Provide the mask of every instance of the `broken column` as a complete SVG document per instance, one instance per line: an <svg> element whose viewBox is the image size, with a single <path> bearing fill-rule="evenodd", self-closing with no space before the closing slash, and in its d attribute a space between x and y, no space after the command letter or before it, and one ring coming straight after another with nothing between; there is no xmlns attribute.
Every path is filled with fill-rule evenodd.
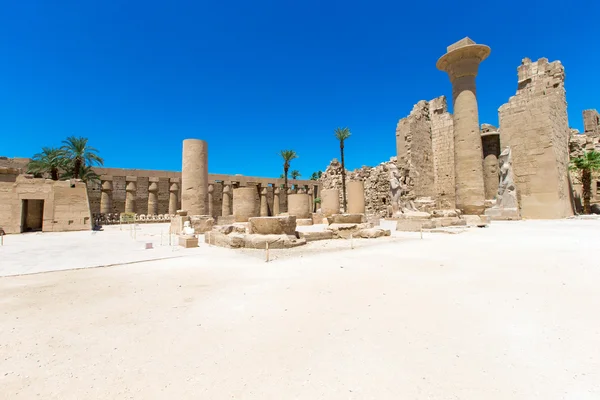
<svg viewBox="0 0 600 400"><path fill-rule="evenodd" d="M570 133L564 84L565 72L560 61L549 62L544 57L534 62L526 58L518 68L518 86L516 95L510 98L508 102L499 108L500 133L502 146L510 148L521 218L532 219L536 218L545 219L563 218L573 215L573 206L569 181L569 149L568 145Z"/></svg>
<svg viewBox="0 0 600 400"><path fill-rule="evenodd" d="M298 193L296 194L290 194L288 197L288 214L297 218L295 219L303 219L312 218L309 209L309 195L304 193Z"/></svg>
<svg viewBox="0 0 600 400"><path fill-rule="evenodd" d="M321 210L322 214L326 217L330 216L334 214L339 214L340 210L340 206L339 189L327 189L321 191Z"/></svg>
<svg viewBox="0 0 600 400"><path fill-rule="evenodd" d="M101 214L108 214L112 212L112 193L113 189L112 180L106 179L101 180L101 188L100 211Z"/></svg>
<svg viewBox="0 0 600 400"><path fill-rule="evenodd" d="M187 139L183 141L182 168L182 190L181 197L182 209L187 211L189 215L207 215L209 210L208 203L208 149L206 141L195 139Z"/></svg>
<svg viewBox="0 0 600 400"><path fill-rule="evenodd" d="M160 179L155 177L149 177L148 196L148 215L158 215L158 194L159 188L158 184Z"/></svg>
<svg viewBox="0 0 600 400"><path fill-rule="evenodd" d="M481 136L483 152L483 167L484 177L485 199L488 200L493 200L496 196L498 190L499 176L499 167L498 158L500 154L500 135L498 131L494 126L487 124L482 124L481 132Z"/></svg>
<svg viewBox="0 0 600 400"><path fill-rule="evenodd" d="M347 183L348 201L348 213L353 214L365 214L365 206L364 185L363 181L352 181Z"/></svg>
<svg viewBox="0 0 600 400"><path fill-rule="evenodd" d="M179 187L178 182L173 179L178 179L176 178L171 178L170 182L169 191L169 214L171 215L175 215L177 211L178 199L178 195Z"/></svg>
<svg viewBox="0 0 600 400"><path fill-rule="evenodd" d="M235 222L248 222L249 217L257 217L258 215L256 212L257 209L256 204L256 187L243 187L233 189L233 213Z"/></svg>
<svg viewBox="0 0 600 400"><path fill-rule="evenodd" d="M456 190L456 207L460 209L466 214L482 214L484 210L484 203L485 197L483 175L482 154L483 156L479 127L478 110L475 79L477 75L479 64L489 56L491 50L488 46L477 44L469 38L465 38L447 48L447 53L437 61L437 68L448 73L452 86L453 95L454 125L455 184Z"/></svg>
<svg viewBox="0 0 600 400"><path fill-rule="evenodd" d="M127 176L126 179L126 190L125 213L135 213L135 206L137 186L136 183L138 178Z"/></svg>

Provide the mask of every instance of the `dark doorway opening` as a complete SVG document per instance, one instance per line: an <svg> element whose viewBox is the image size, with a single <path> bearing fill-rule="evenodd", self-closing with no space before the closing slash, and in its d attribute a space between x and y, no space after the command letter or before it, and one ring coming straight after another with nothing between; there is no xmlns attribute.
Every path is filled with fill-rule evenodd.
<svg viewBox="0 0 600 400"><path fill-rule="evenodd" d="M41 231L43 224L43 218L44 200L22 200L22 232L28 232Z"/></svg>

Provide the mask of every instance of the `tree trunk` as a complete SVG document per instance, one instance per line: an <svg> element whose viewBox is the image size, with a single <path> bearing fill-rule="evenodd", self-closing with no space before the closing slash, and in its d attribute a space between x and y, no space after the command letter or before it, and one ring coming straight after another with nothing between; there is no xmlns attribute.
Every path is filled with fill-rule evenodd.
<svg viewBox="0 0 600 400"><path fill-rule="evenodd" d="M288 182L288 173L289 167L285 167L284 165L284 188L287 192Z"/></svg>
<svg viewBox="0 0 600 400"><path fill-rule="evenodd" d="M587 169L583 169L581 173L582 187L583 206L583 210L584 214L591 214L591 207L590 203L591 195L591 170Z"/></svg>
<svg viewBox="0 0 600 400"><path fill-rule="evenodd" d="M343 201L343 205L344 213L348 212L347 211L346 189L346 179L345 172L344 151L344 147L343 143L344 142L340 143L341 158L342 176L342 187Z"/></svg>
<svg viewBox="0 0 600 400"><path fill-rule="evenodd" d="M79 179L79 175L81 168L82 164L81 160L78 157L74 159L74 164L73 168L74 168L73 174L73 178L75 179Z"/></svg>
<svg viewBox="0 0 600 400"><path fill-rule="evenodd" d="M58 169L56 167L52 167L51 170L51 179L55 181L57 181L59 178L58 173Z"/></svg>

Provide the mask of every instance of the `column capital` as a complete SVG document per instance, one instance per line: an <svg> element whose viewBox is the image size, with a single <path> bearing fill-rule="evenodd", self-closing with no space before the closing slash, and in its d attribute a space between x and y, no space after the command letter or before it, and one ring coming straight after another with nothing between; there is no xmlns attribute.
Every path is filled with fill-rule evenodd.
<svg viewBox="0 0 600 400"><path fill-rule="evenodd" d="M476 76L478 72L478 67L481 61L485 60L489 56L491 49L485 45L477 44L467 37L447 47L447 53L442 56L437 62L436 66L439 70L447 72L452 83L456 79L467 76Z"/></svg>

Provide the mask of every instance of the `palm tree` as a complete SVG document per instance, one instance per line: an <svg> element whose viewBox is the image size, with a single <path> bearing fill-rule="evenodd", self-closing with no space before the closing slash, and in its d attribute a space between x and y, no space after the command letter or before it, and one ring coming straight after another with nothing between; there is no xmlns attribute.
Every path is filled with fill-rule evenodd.
<svg viewBox="0 0 600 400"><path fill-rule="evenodd" d="M301 177L301 173L298 170L294 170L290 172L291 179L299 179L297 178Z"/></svg>
<svg viewBox="0 0 600 400"><path fill-rule="evenodd" d="M90 167L94 165L103 165L103 159L97 155L98 150L95 148L88 145L88 138L80 137L71 136L64 140L62 148L70 162L70 165L69 169L73 179L80 179L80 175L83 167Z"/></svg>
<svg viewBox="0 0 600 400"><path fill-rule="evenodd" d="M78 178L85 182L100 181L100 176L89 166L82 166L77 174ZM70 169L62 175L61 179L66 180L71 178L75 179L74 170Z"/></svg>
<svg viewBox="0 0 600 400"><path fill-rule="evenodd" d="M310 178L310 180L315 180L315 181L320 179L322 175L322 171L318 170L320 171L314 172L313 172Z"/></svg>
<svg viewBox="0 0 600 400"><path fill-rule="evenodd" d="M299 158L294 150L282 150L281 149L280 154L284 161L284 166L283 164L284 172L284 187L287 188L288 184L288 171L290 166L290 162L294 159Z"/></svg>
<svg viewBox="0 0 600 400"><path fill-rule="evenodd" d="M595 171L600 171L600 152L599 152L593 150L585 153L581 156L571 160L570 170L575 170L580 172L580 177L582 185L583 209L584 214L591 214L591 207L590 203L591 195L592 173Z"/></svg>
<svg viewBox="0 0 600 400"><path fill-rule="evenodd" d="M65 157L65 152L61 149L47 147L43 147L41 153L38 153L33 156L27 167L28 173L32 173L37 177L41 177L45 174L50 174L51 180L58 180L60 176L60 173L64 171L68 163Z"/></svg>
<svg viewBox="0 0 600 400"><path fill-rule="evenodd" d="M346 184L344 154L344 141L348 139L351 135L350 129L346 127L344 128L336 128L334 132L336 138L339 140L340 144L341 159L342 177L343 204L344 212L345 212L347 208L346 191Z"/></svg>

